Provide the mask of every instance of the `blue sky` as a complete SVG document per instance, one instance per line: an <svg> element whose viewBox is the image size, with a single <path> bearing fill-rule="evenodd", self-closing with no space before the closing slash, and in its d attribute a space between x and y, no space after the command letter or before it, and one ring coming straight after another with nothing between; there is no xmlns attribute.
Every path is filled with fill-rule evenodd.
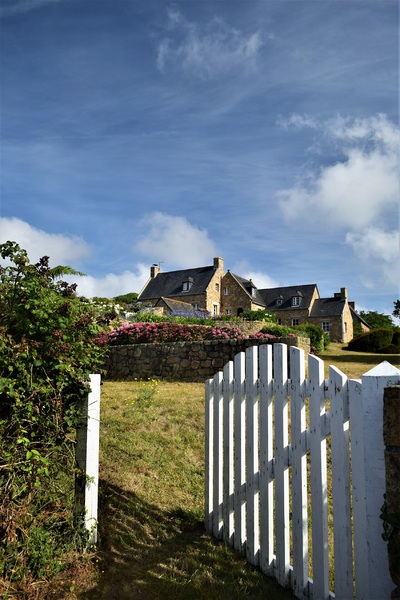
<svg viewBox="0 0 400 600"><path fill-rule="evenodd" d="M152 263L159 263L164 271L212 264L214 256L223 256L226 268L243 277L252 278L258 287L316 283L324 298L346 286L358 309L392 313L393 301L399 297L398 54L398 2L393 0L183 0L170 3L165 0L3 0L0 10L1 50L1 177L0 242L11 238L27 249L32 261L49 254L52 264L68 264L88 274L78 282L78 292L88 296L112 296L142 289Z"/></svg>

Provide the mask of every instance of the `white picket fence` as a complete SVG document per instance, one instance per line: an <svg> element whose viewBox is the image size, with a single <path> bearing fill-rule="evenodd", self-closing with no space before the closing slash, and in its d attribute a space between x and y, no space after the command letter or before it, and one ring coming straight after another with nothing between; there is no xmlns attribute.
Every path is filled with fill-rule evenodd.
<svg viewBox="0 0 400 600"><path fill-rule="evenodd" d="M360 380L350 380L334 366L329 367L329 379L324 379L324 362L317 357L309 355L307 378L304 352L297 348L290 348L290 376L288 372L288 348L283 343L250 348L239 354L211 379L206 382L206 440L205 523L208 531L247 557L249 562L277 580L280 585L291 588L296 597L311 599L367 600L389 599L392 585L389 573L386 543L382 539L383 528L380 513L384 501L385 477L382 414L384 387L400 382L400 371L385 361L367 373Z"/></svg>
<svg viewBox="0 0 400 600"><path fill-rule="evenodd" d="M75 453L77 466L83 475L84 479L84 489L76 491L77 512L84 512L84 525L89 534L88 539L89 544L96 544L97 538L98 498L99 474L99 453L100 431L100 398L101 374L90 374L90 384L91 390L88 394L81 408L83 413L81 426L77 430L77 440Z"/></svg>

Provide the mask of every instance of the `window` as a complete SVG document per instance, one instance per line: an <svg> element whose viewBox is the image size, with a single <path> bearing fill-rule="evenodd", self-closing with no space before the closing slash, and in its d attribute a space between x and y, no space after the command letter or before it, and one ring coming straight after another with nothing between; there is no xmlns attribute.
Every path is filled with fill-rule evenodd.
<svg viewBox="0 0 400 600"><path fill-rule="evenodd" d="M299 325L299 320L298 318L294 318L293 320L292 318L292 326L296 326Z"/></svg>
<svg viewBox="0 0 400 600"><path fill-rule="evenodd" d="M195 303L192 305L194 310L198 310L199 306L197 303Z"/></svg>
<svg viewBox="0 0 400 600"><path fill-rule="evenodd" d="M213 316L217 316L218 314L218 306L217 304L213 304Z"/></svg>
<svg viewBox="0 0 400 600"><path fill-rule="evenodd" d="M281 296L279 296L276 300L276 305L278 306L282 305L283 301L283 297Z"/></svg>
<svg viewBox="0 0 400 600"><path fill-rule="evenodd" d="M229 289L226 287L224 287L223 291L224 295L228 295L229 293Z"/></svg>
<svg viewBox="0 0 400 600"><path fill-rule="evenodd" d="M226 315L231 315L231 310L230 309L226 309Z"/></svg>
<svg viewBox="0 0 400 600"><path fill-rule="evenodd" d="M183 281L182 286L182 291L189 291L193 284L193 280L190 276L187 280Z"/></svg>
<svg viewBox="0 0 400 600"><path fill-rule="evenodd" d="M252 297L256 297L256 288L252 287L254 288L251 288L252 294L251 293Z"/></svg>
<svg viewBox="0 0 400 600"><path fill-rule="evenodd" d="M281 319L277 319L277 323L278 325L282 325L282 320Z"/></svg>
<svg viewBox="0 0 400 600"><path fill-rule="evenodd" d="M215 286L215 291L218 292L219 292L220 287L219 289L219 283L216 283Z"/></svg>
<svg viewBox="0 0 400 600"><path fill-rule="evenodd" d="M323 321L322 324L322 329L325 333L329 333L330 330L329 323L328 321Z"/></svg>
<svg viewBox="0 0 400 600"><path fill-rule="evenodd" d="M292 306L299 306L300 304L300 297L298 296L293 296L292 299Z"/></svg>

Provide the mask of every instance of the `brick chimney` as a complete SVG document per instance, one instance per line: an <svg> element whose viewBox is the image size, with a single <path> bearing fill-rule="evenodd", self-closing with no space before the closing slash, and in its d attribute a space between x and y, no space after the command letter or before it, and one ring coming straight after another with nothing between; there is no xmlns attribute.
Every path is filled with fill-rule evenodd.
<svg viewBox="0 0 400 600"><path fill-rule="evenodd" d="M340 296L342 300L348 300L348 289L346 287L342 287L340 291Z"/></svg>
<svg viewBox="0 0 400 600"><path fill-rule="evenodd" d="M156 264L153 264L150 269L150 276L151 278L155 278L158 274L160 271L160 266Z"/></svg>
<svg viewBox="0 0 400 600"><path fill-rule="evenodd" d="M215 257L214 260L213 265L215 270L221 270L223 273L224 269L224 262L223 258L219 257Z"/></svg>

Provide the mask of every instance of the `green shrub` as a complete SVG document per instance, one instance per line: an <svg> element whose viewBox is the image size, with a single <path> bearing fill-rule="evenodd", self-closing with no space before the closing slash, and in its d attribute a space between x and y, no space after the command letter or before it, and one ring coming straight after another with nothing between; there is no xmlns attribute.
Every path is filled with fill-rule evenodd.
<svg viewBox="0 0 400 600"><path fill-rule="evenodd" d="M389 345L382 348L381 348L379 352L382 354L398 354L400 350L399 346L398 346L394 344L389 344Z"/></svg>
<svg viewBox="0 0 400 600"><path fill-rule="evenodd" d="M276 316L272 312L265 310L260 309L258 310L253 310L243 311L240 316L243 319L249 321L256 321L276 323Z"/></svg>
<svg viewBox="0 0 400 600"><path fill-rule="evenodd" d="M379 353L381 349L386 347L392 343L393 335L393 329L376 329L355 338L349 342L348 349L353 351L366 352Z"/></svg>
<svg viewBox="0 0 400 600"><path fill-rule="evenodd" d="M0 245L0 256L7 261L0 269L0 415L0 524L0 575L15 583L23 579L30 581L45 578L59 568L56 558L67 547L74 548L78 537L73 514L73 494L75 470L73 437L79 413L78 406L89 390L89 373L101 372L104 352L92 341L101 331L97 313L86 300L77 298L75 292L76 286L55 279L46 256L36 264L30 264L26 252L13 242Z"/></svg>
<svg viewBox="0 0 400 600"><path fill-rule="evenodd" d="M288 326L276 325L266 325L261 329L260 333L270 334L275 336L278 337L285 337L289 335L290 334L296 334L294 328Z"/></svg>
<svg viewBox="0 0 400 600"><path fill-rule="evenodd" d="M299 325L294 328L298 335L310 338L310 343L312 347L314 347L316 352L319 353L328 347L330 340L329 335L322 330L322 328L314 324L308 323L304 323Z"/></svg>

